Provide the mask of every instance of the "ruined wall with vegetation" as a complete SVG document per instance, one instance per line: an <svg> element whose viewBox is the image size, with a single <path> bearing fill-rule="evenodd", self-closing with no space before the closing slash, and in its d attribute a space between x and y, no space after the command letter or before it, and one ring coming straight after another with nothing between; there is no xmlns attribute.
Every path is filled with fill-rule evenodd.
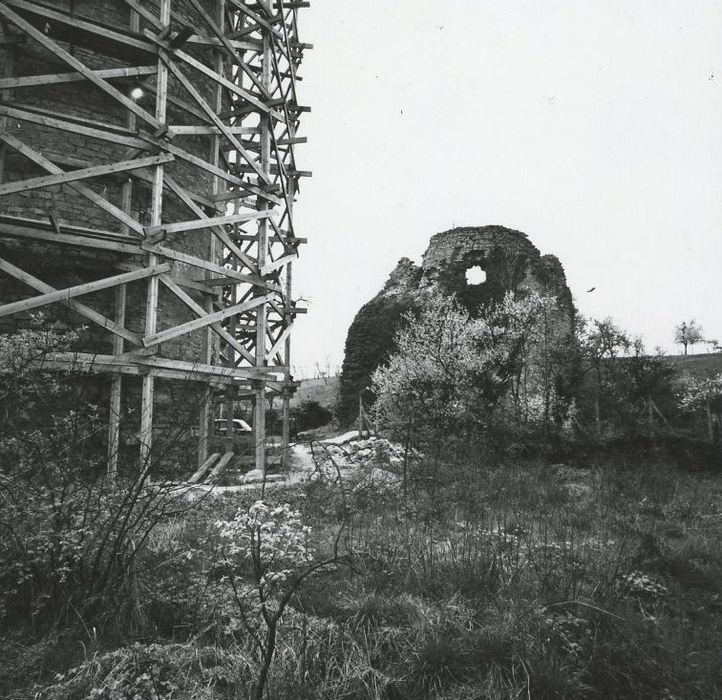
<svg viewBox="0 0 722 700"><path fill-rule="evenodd" d="M460 227L436 234L431 239L420 267L407 258L400 260L380 293L361 308L350 327L346 340L345 355L340 383L340 420L350 422L357 414L359 393L369 385L372 372L385 361L394 350L394 337L405 314L422 308L425 295L434 290L453 295L475 316L485 305L500 301L509 291L522 295L534 292L555 297L558 305L553 318L554 335L560 343L568 341L573 332L575 310L562 265L555 255L543 255L524 233L496 225L481 227ZM483 282L475 284L467 282L467 271L478 267L482 272Z"/></svg>

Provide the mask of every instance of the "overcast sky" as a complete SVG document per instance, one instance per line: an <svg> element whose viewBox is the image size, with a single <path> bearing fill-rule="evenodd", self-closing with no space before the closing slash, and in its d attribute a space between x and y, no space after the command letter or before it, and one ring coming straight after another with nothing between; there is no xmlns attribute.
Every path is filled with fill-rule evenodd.
<svg viewBox="0 0 722 700"><path fill-rule="evenodd" d="M312 106L300 129L310 142L299 150L299 166L314 173L304 182L295 212L297 234L310 239L294 269L296 293L308 301L309 314L299 317L294 337L294 364L308 376L316 363L341 365L346 331L358 309L378 292L399 258L406 256L419 262L432 234L455 226L498 224L524 231L541 252L559 256L580 312L596 318L613 317L630 333L642 335L650 349L658 345L673 353L673 326L681 320L696 318L708 335L722 339L719 305L722 289L722 3L711 0L593 0L314 0L300 15L301 40L315 44L302 65L301 101Z"/></svg>

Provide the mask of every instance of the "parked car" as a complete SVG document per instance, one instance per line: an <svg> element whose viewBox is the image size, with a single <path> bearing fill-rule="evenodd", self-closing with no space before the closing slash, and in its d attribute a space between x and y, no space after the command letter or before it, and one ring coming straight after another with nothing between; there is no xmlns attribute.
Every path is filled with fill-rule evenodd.
<svg viewBox="0 0 722 700"><path fill-rule="evenodd" d="M239 418L233 418L233 434L249 433L253 431L247 422ZM214 421L215 434L220 435L227 435L227 418L219 418Z"/></svg>

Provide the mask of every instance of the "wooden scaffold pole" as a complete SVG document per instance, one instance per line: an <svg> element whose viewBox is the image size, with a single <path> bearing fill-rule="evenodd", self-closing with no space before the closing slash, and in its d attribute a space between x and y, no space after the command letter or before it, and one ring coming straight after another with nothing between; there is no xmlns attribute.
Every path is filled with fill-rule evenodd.
<svg viewBox="0 0 722 700"><path fill-rule="evenodd" d="M107 472L110 479L116 480L120 450L120 437L123 390L123 374L117 373L111 378L111 391L109 413L108 452ZM121 326L125 326L127 306L127 285L119 285L115 291L115 322ZM121 209L128 216L132 215L133 179L129 176L123 183L121 198ZM113 355L121 355L124 351L124 338L119 335L113 335ZM140 26L139 14L131 8L130 13L130 30L134 33L138 33ZM126 123L129 131L135 131L137 124L137 115L128 110ZM130 235L129 227L123 226L123 234Z"/></svg>
<svg viewBox="0 0 722 700"><path fill-rule="evenodd" d="M254 417L255 468L261 472L265 481L266 469L266 386L261 382L256 389ZM265 304L258 308L256 316L256 367L264 367L266 363L267 308ZM262 173L270 179L270 164L271 126L270 117L263 113L260 117L260 156ZM259 219L257 234L257 257L259 269L263 269L267 261L268 237L268 218ZM263 38L261 85L267 92L270 86L271 64L270 35L265 31ZM269 208L267 200L259 199L259 209L266 212Z"/></svg>
<svg viewBox="0 0 722 700"><path fill-rule="evenodd" d="M147 472L151 466L153 437L153 420L155 379L153 373L148 372L142 378L140 445L140 468ZM168 69L161 52L159 52L157 75L155 118L161 130L165 128L167 111ZM159 164L154 168L151 195L151 228L161 227L162 222L164 173L164 164ZM145 325L145 338L156 335L157 325L159 285L158 277L153 276L148 279ZM160 0L159 12L161 33L169 27L171 18L171 0ZM151 266L158 264L158 255L150 251L147 264Z"/></svg>
<svg viewBox="0 0 722 700"><path fill-rule="evenodd" d="M209 383L201 399L198 440L197 463L199 468L207 461L212 415L212 388ZM220 134L214 133L211 137L210 142L209 161L214 168L218 168L220 164L220 151L221 139ZM216 335L213 329L209 327L206 331L205 338L205 362L213 365L214 357L214 343ZM214 88L213 105L217 113L221 112L223 104L223 90L221 82L217 82ZM225 19L225 0L216 0L216 13L215 20L219 28L223 30ZM219 48L215 50L214 69L219 76L224 74L224 56L223 51ZM210 236L209 245L209 258L212 263L216 261L218 246L218 239L214 236ZM213 175L212 192L213 198L217 197L221 191L222 181L218 175ZM204 304L206 313L213 313L213 295L207 293ZM211 271L205 270L203 276L207 279L211 278Z"/></svg>

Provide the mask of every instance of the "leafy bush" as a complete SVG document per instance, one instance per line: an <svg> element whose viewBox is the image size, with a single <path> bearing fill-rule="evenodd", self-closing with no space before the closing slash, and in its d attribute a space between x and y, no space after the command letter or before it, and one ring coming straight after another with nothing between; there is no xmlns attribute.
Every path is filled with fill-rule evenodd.
<svg viewBox="0 0 722 700"><path fill-rule="evenodd" d="M118 482L107 477L104 438L108 424L99 410L88 398L93 386L82 373L49 371L53 351L68 350L78 333L64 335L51 331L24 331L16 335L0 337L0 555L0 619L6 624L31 624L37 631L71 623L88 628L120 619L131 625L138 621L139 605L135 592L137 559L153 527L169 512L178 510L180 495L167 488L146 488L147 470Z"/></svg>
<svg viewBox="0 0 722 700"><path fill-rule="evenodd" d="M84 698L91 700L124 700L128 698L147 700L175 700L179 698L190 700L210 700L229 693L239 696L250 677L250 670L242 655L228 653L216 648L198 647L192 644L156 644L144 645L137 643L105 654L97 654L78 666L56 676L55 683L46 689L41 696L46 700L74 700Z"/></svg>
<svg viewBox="0 0 722 700"><path fill-rule="evenodd" d="M485 309L482 315L473 318L450 297L439 295L431 297L418 317L410 318L397 334L397 351L373 374L372 389L376 397L374 409L377 424L403 441L426 452L437 462L452 455L467 458L488 443L492 429L512 430L522 435L547 425L564 401L555 391L551 374L553 363L539 360L548 347L542 342L554 310L555 300L534 294L519 299L508 293L502 301Z"/></svg>
<svg viewBox="0 0 722 700"><path fill-rule="evenodd" d="M321 427L330 423L333 419L333 413L328 409L320 405L317 401L309 400L304 400L291 410L291 415L295 422L296 430L300 432Z"/></svg>

